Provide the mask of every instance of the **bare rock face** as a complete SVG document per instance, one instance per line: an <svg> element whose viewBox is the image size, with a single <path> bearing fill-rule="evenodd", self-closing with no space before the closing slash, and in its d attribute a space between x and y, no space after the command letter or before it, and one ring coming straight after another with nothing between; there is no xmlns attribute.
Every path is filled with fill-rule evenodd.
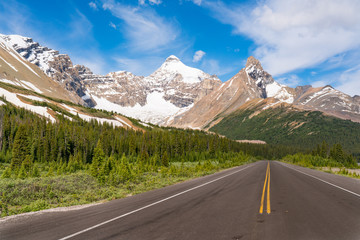
<svg viewBox="0 0 360 240"><path fill-rule="evenodd" d="M136 105L136 104L145 105L146 101L146 92L148 91L148 87L142 83L143 77L135 75L129 72L123 71L116 72L112 72L106 75L96 75L92 73L88 68L80 76L86 88L89 95L94 95L100 98L103 98L111 102L119 105L125 107L132 107ZM81 66L76 66L79 68Z"/></svg>
<svg viewBox="0 0 360 240"><path fill-rule="evenodd" d="M79 97L76 98L72 97L75 103L91 107L93 107L95 104L92 99L85 97L86 100L84 100L84 96L86 96L85 89L80 80L79 75L77 71L73 66L72 62L69 56L64 54L59 54L59 52L42 46L38 43L33 41L33 39L25 37L14 35L10 35L5 37L15 50L28 61L36 65L48 76L55 81L59 83L71 94Z"/></svg>
<svg viewBox="0 0 360 240"><path fill-rule="evenodd" d="M180 108L188 107L189 106L208 94L222 83L216 75L210 75L201 71L201 70L189 67L185 65L175 56L171 55L166 60L161 66L161 67L149 76L144 79L149 85L150 89L161 89L164 93L164 99L171 102L171 103Z"/></svg>
<svg viewBox="0 0 360 240"><path fill-rule="evenodd" d="M274 101L267 101L269 105L277 103L286 103L301 109L321 111L330 115L345 119L360 122L360 96L351 97L329 86L314 88L310 86L302 86L291 88L278 83L262 67L260 62L253 57L249 57L245 67L225 83L221 82L216 75L210 75L200 70L186 66L175 56L169 56L163 64L153 73L146 77L138 76L126 71L112 72L106 75L96 75L87 67L73 64L69 56L43 46L29 38L15 35L0 35L0 39L3 43L2 50L7 51L5 46L11 46L11 50L22 59L17 60L9 55L9 59L13 58L17 61L23 61L21 56L29 62L35 64L43 71L40 75L31 70L31 66L20 72L25 73L27 70L27 75L36 74L38 85L49 86L48 93L57 87L51 85L52 81L59 84L55 85L62 89L63 95L68 95L67 99L86 106L116 111L125 115L158 124L175 126L179 127L206 128L226 115L232 113L248 102L254 99L274 99ZM4 75L12 73L14 78L22 74L10 70L1 74ZM22 64L17 68L24 68L23 63L18 62L14 65ZM45 81L39 81L44 77Z"/></svg>
<svg viewBox="0 0 360 240"><path fill-rule="evenodd" d="M245 68L245 70L251 79L256 80L256 85L260 88L261 92L261 97L263 98L267 98L266 85L274 83L274 80L270 74L263 70L262 66L258 60L251 56L250 56L247 61Z"/></svg>
<svg viewBox="0 0 360 240"><path fill-rule="evenodd" d="M353 99L356 103L360 104L360 96L359 95L355 95L353 98Z"/></svg>
<svg viewBox="0 0 360 240"><path fill-rule="evenodd" d="M7 36L3 36L10 42L15 50L28 61L36 65L49 77L58 83L74 97L70 97L74 102L85 106L117 111L126 115L159 124L163 124L167 118L186 108L190 108L194 103L214 90L222 83L217 77L205 73L198 69L192 68L185 65L175 56L168 57L161 67L148 77L137 76L127 71L112 72L106 75L98 75L93 73L89 68L79 65L74 66L69 56L43 46L29 38L18 36ZM145 113L139 115L142 111ZM94 99L98 99L96 103Z"/></svg>
<svg viewBox="0 0 360 240"><path fill-rule="evenodd" d="M308 110L314 110L321 111L328 114L344 119L348 119L356 122L360 122L360 103L356 97L352 97L339 91L335 89L329 85L323 87L315 88L309 87L294 101L294 105L302 108Z"/></svg>
<svg viewBox="0 0 360 240"><path fill-rule="evenodd" d="M209 94L203 97L188 111L173 118L168 124L179 127L202 128L209 128L215 119L221 119L221 116L231 113L250 100L258 98L265 98L268 96L275 96L285 102L293 99L293 95L287 87L276 83L270 74L264 71L259 61L253 57L248 58L245 68L238 72L236 75L213 91Z"/></svg>
<svg viewBox="0 0 360 240"><path fill-rule="evenodd" d="M87 97L85 87L81 80L80 74L77 68L74 67L68 55L61 54L54 57L55 60L49 61L49 66L51 70L49 71L51 78L60 83L64 86L64 88L70 92L72 92L81 97L82 101L82 105L90 107L94 107L96 103L91 98Z"/></svg>

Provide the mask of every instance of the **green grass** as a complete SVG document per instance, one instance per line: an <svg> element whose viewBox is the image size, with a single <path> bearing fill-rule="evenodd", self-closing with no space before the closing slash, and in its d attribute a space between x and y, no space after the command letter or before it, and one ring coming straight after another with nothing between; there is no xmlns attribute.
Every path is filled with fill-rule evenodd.
<svg viewBox="0 0 360 240"><path fill-rule="evenodd" d="M129 181L114 186L106 182L102 184L95 178L90 175L87 170L82 170L72 174L46 177L46 167L41 168L42 173L42 177L34 178L19 179L9 178L0 180L0 208L2 217L17 214L45 209L93 203L121 198L159 188L190 179L214 173L221 170L232 167L248 163L254 161L247 157L237 160L233 159L226 161L209 160L200 163L186 162L180 162L172 163L170 167L162 167L158 168L154 171L141 172ZM5 167L3 164L0 169L0 175L4 171Z"/></svg>
<svg viewBox="0 0 360 240"><path fill-rule="evenodd" d="M293 155L289 155L280 160L286 163L287 163L304 167L318 170L323 171L329 173L341 175L349 177L356 178L360 179L360 175L355 173L352 173L340 163L335 161L336 160L325 158L323 158L319 156L315 156L304 154L297 154ZM333 171L332 168L340 168L340 171Z"/></svg>

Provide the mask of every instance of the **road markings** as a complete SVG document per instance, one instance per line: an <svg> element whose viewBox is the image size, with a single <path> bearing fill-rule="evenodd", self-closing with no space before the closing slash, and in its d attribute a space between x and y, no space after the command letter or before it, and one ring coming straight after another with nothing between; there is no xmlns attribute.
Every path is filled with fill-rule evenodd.
<svg viewBox="0 0 360 240"><path fill-rule="evenodd" d="M207 185L220 180L227 177L242 171L248 168L254 166L252 165L251 165L231 173L215 179L205 183L189 189L171 196L166 198L150 204L132 211L119 216L113 218L85 229L83 230L67 236L60 239L58 240L64 240L69 239L76 236L94 229L114 221L135 213L150 207L166 201L189 192Z"/></svg>
<svg viewBox="0 0 360 240"><path fill-rule="evenodd" d="M266 188L267 188L267 207L267 213L269 214L271 213L270 200L270 165L268 161L268 163L266 173L266 175L264 183L263 190L262 194L260 207L259 212L261 214L263 214L264 205L264 201Z"/></svg>
<svg viewBox="0 0 360 240"><path fill-rule="evenodd" d="M326 181L314 176L301 171L294 168L292 168L282 163L279 164L281 165L288 168L303 174L318 180L322 182L326 183L332 186L340 189L347 192L352 194L358 197L360 197L360 194L353 192L347 189L343 188L339 186Z"/></svg>
<svg viewBox="0 0 360 240"><path fill-rule="evenodd" d="M268 171L268 179L267 194L267 214L270 214L271 213L270 202L270 164L268 163L269 168Z"/></svg>

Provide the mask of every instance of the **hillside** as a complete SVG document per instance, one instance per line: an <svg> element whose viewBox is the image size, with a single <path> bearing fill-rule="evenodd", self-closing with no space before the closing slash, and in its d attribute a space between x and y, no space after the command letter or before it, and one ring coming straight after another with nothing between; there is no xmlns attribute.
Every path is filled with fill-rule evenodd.
<svg viewBox="0 0 360 240"><path fill-rule="evenodd" d="M285 103L279 103L269 108L269 100L256 99L246 104L236 111L229 115L223 117L221 121L210 128L210 130L235 140L238 139L262 140L272 144L279 144L302 147L310 149L325 140L330 144L341 143L346 150L360 157L360 124L347 120L343 120L323 113L318 111L310 111L302 110Z"/></svg>

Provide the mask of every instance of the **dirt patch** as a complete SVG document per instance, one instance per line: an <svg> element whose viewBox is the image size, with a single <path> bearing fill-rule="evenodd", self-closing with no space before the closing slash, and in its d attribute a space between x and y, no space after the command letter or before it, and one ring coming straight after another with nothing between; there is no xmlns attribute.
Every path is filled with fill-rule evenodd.
<svg viewBox="0 0 360 240"><path fill-rule="evenodd" d="M260 144L268 144L264 141L260 140L236 140L236 142L243 143Z"/></svg>

